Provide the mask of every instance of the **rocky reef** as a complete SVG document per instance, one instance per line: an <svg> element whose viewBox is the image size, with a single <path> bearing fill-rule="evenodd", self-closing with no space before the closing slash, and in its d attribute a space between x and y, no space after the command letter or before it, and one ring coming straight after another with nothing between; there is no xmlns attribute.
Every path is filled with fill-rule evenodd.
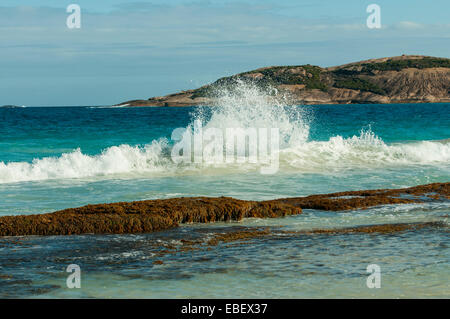
<svg viewBox="0 0 450 319"><path fill-rule="evenodd" d="M202 236L196 239L182 240L177 244L165 244L161 247L160 243L150 243L153 249L152 252L156 258L160 258L167 255L204 250L211 250L212 247L221 245L224 247L240 246L253 243L253 239L278 239L283 238L283 240L300 238L303 236L326 236L345 235L372 234L387 235L401 232L414 231L425 229L449 229L445 222L434 222L410 223L383 224L370 225L330 229L316 229L305 231L284 231L280 226L270 227L246 227L238 226L228 227L224 229L208 229L209 240ZM164 263L161 259L157 259L152 264L160 265Z"/></svg>
<svg viewBox="0 0 450 319"><path fill-rule="evenodd" d="M249 217L270 218L302 213L300 208L281 203L245 201L225 197L217 198L196 197L192 198L176 198L172 199L114 203L110 204L89 205L78 208L72 208L47 214L11 216L0 217L0 236L36 235L65 235L89 233L145 233L173 228L182 223L188 223L192 222L203 223L219 221L239 220Z"/></svg>
<svg viewBox="0 0 450 319"><path fill-rule="evenodd" d="M169 95L141 100L134 100L122 103L117 106L175 106L214 105L218 94L225 89L232 90L235 84L241 82L249 82L263 88L275 88L277 92L276 97L281 97L293 105L306 104L341 104L392 103L423 103L450 102L450 59L416 55L404 55L400 56L368 60L332 67L324 68L312 65L284 66L278 66L266 67L222 78L212 83L193 90L189 90Z"/></svg>
<svg viewBox="0 0 450 319"><path fill-rule="evenodd" d="M244 218L254 217L261 218L273 218L302 213L302 209L314 209L335 211L357 209L362 209L378 205L416 203L428 201L440 201L450 199L450 183L435 183L402 189L388 189L342 192L322 195L313 195L305 197L287 198L260 202L240 200L227 197L212 198L204 197L180 198L92 205L76 208L67 209L51 213L34 215L4 216L0 218L0 236L47 235L67 235L93 233L101 234L146 233L178 227L181 223L206 223L220 221L240 220Z"/></svg>
<svg viewBox="0 0 450 319"><path fill-rule="evenodd" d="M395 189L387 189L369 190L342 192L320 195L313 195L305 197L278 199L274 202L287 204L306 209L315 209L333 211L338 211L354 209L362 209L379 205L394 204L405 204L422 202L426 200L431 200L450 199L450 183L432 183L434 184L421 185L409 188Z"/></svg>

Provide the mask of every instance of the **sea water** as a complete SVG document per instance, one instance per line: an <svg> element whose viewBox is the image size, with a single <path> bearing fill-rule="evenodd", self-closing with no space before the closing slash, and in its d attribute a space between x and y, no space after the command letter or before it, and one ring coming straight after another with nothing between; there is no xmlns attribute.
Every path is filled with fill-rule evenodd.
<svg viewBox="0 0 450 319"><path fill-rule="evenodd" d="M425 104L289 106L269 100L258 90L246 88L245 94L223 96L217 105L211 107L161 108L69 107L32 107L0 110L0 215L36 214L89 204L191 196L230 196L242 199L261 200L351 190L406 187L450 180L450 104ZM164 298L251 297L260 298L343 297L450 297L449 246L448 227L424 229L391 234L353 234L301 236L271 236L252 239L244 245L218 245L211 249L155 257L154 243L179 245L182 238L206 238L210 235L244 227L267 227L300 230L392 223L438 221L447 224L450 207L446 201L438 203L375 207L371 209L339 212L306 210L301 215L267 220L249 219L239 222L198 225L184 225L177 229L149 234L127 235L32 236L20 237L21 245L13 245L10 238L0 239L0 297L136 297ZM279 170L274 174L262 175L256 165L231 163L215 166L176 164L171 159L172 133L175 128L189 128L196 119L206 127L274 127L280 130ZM68 289L66 267L71 264L79 264L82 274L82 288ZM381 267L382 287L377 289L368 289L366 268L371 263ZM153 264L156 259L162 260L164 264Z"/></svg>

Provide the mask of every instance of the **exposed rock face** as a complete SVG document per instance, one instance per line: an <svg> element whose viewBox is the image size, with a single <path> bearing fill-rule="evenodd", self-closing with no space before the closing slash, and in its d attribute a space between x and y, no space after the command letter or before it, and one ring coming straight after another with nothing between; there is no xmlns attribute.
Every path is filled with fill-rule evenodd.
<svg viewBox="0 0 450 319"><path fill-rule="evenodd" d="M308 65L267 67L220 79L213 83L194 90L190 90L161 97L154 97L147 100L135 100L122 103L118 106L177 106L214 105L214 99L218 90L224 87L230 87L238 80L251 82L264 87L270 86L277 89L280 96L289 96L289 103L296 104L325 104L376 103L415 103L450 102L450 59L421 56L407 55L403 56L368 60L335 67L324 68Z"/></svg>
<svg viewBox="0 0 450 319"><path fill-rule="evenodd" d="M403 189L389 190L376 190L345 192L296 198L290 198L259 202L239 200L226 197L215 198L199 197L141 201L129 203L125 202L109 204L89 205L78 208L73 208L46 214L32 215L8 216L0 217L0 236L45 235L65 235L91 233L111 233L111 234L152 232L176 227L181 223L193 222L202 223L219 221L240 220L247 217L270 218L301 214L302 208L306 208L336 211L363 208L385 204L397 204L414 203L426 201L440 201L450 199L450 183L436 183Z"/></svg>

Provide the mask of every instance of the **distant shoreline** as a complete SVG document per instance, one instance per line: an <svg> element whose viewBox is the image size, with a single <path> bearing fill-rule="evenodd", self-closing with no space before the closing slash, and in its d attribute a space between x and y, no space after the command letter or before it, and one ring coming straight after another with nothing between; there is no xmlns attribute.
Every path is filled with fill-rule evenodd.
<svg viewBox="0 0 450 319"><path fill-rule="evenodd" d="M324 68L312 65L282 66L265 67L223 78L199 88L180 92L163 96L132 100L120 103L114 106L121 107L125 105L131 107L181 107L203 105L213 105L222 91L227 90L233 92L235 86L239 83L250 83L264 90L277 89L274 98L283 98L285 102L291 105L308 105L373 104L437 103L450 103L450 59L416 55L402 55L402 56L374 59L351 63L339 66Z"/></svg>
<svg viewBox="0 0 450 319"><path fill-rule="evenodd" d="M450 98L435 102L413 100L409 101L394 101L386 103L370 102L360 102L338 103L322 103L306 102L298 104L293 104L293 106L314 106L331 105L335 106L350 105L374 105L378 104L393 105L418 104L445 104L450 103ZM105 108L163 108L168 107L172 108L189 107L215 107L214 105L202 104L187 104L185 105L169 105L165 106L151 105L130 105L126 106L118 105L114 105L106 107L102 106L98 106L98 108L104 107Z"/></svg>
<svg viewBox="0 0 450 319"><path fill-rule="evenodd" d="M60 105L56 106L36 106L16 107L20 109L29 108L82 108L115 109L140 108L156 108L160 109L165 107L151 106L127 106L105 105ZM298 104L295 106L334 106L357 105L374 105L378 104L387 105L397 105L402 106L400 105L415 104L449 104L450 100L446 101L434 102L405 102L399 103L395 102L389 103L338 103L332 104L334 103L326 104ZM190 105L188 106L182 106L185 107L216 107L212 105ZM4 106L4 109L11 109L9 108ZM170 107L173 108L179 108L177 107ZM1 106L0 109L3 109Z"/></svg>

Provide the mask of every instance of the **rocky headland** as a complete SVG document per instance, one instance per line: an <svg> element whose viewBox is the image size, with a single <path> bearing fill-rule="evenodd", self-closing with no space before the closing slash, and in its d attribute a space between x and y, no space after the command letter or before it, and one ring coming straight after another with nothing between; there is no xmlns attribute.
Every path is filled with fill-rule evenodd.
<svg viewBox="0 0 450 319"><path fill-rule="evenodd" d="M239 82L247 82L252 83L262 88L275 88L275 97L283 97L291 105L310 104L358 104L381 103L427 103L450 102L450 59L416 55L403 55L401 56L367 60L333 67L324 68L312 65L284 66L278 66L266 67L222 78L212 83L199 88L168 95L146 99L129 101L118 104L117 106L165 106L170 107L204 105L213 106L218 96L224 89L232 90L234 85Z"/></svg>

